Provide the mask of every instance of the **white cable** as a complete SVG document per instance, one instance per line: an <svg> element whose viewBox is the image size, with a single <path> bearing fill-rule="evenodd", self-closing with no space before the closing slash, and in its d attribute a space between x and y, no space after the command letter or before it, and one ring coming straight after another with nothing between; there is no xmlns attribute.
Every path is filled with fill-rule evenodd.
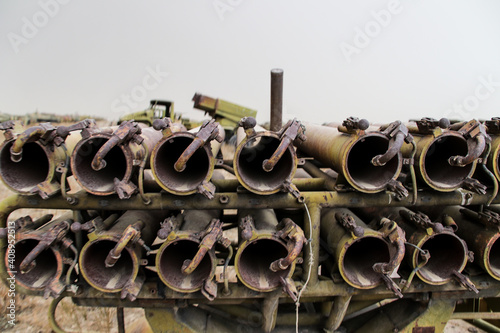
<svg viewBox="0 0 500 333"><path fill-rule="evenodd" d="M311 276L312 270L311 268L313 264L312 238L312 222L310 214L307 206L304 201L305 210L306 210L309 221L309 236L308 243L310 248L309 249L309 256L308 260L309 270L307 278L297 297L297 301L295 302L296 306L296 333L298 333L299 332L298 327L299 319L299 315L300 299L303 292L306 288L309 282Z"/></svg>

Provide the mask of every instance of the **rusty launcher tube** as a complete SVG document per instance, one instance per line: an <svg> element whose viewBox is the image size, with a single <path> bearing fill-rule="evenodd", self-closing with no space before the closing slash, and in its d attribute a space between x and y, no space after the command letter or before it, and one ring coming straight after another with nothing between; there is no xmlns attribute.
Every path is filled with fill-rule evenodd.
<svg viewBox="0 0 500 333"><path fill-rule="evenodd" d="M153 243L161 222L167 214L167 211L127 211L117 219L113 214L108 219L104 220L105 224L102 228L97 228L88 234L89 240L83 247L80 253L79 262L81 274L88 283L97 290L108 293L121 292L121 297L133 300L137 297L144 281L140 271L141 259L150 250L149 246Z"/></svg>
<svg viewBox="0 0 500 333"><path fill-rule="evenodd" d="M420 212L413 212L405 207L384 209L382 214L396 221L399 226L405 231L408 241L406 245L406 258L414 273L424 282L431 285L444 285L452 280L456 280L471 290L478 292L475 287L466 276L461 273L465 267L468 260L472 261L473 255L468 249L466 242L454 233L455 226L451 223L444 223L434 222L426 215ZM412 279L408 279L410 284Z"/></svg>
<svg viewBox="0 0 500 333"><path fill-rule="evenodd" d="M395 122L382 131L366 132L370 124L365 119L349 118L337 129L331 127L309 124L305 124L307 137L306 141L298 145L299 149L339 173L338 183L344 180L356 190L367 193L374 193L389 189L396 191L401 196L407 196L408 192L396 179L400 173L403 163L403 159L400 150L403 142L407 142L411 139L405 126L399 122Z"/></svg>
<svg viewBox="0 0 500 333"><path fill-rule="evenodd" d="M215 244L219 243L226 247L230 246L230 242L223 236L222 223L219 219L221 211L215 210L190 210L176 216L167 219L162 223L162 227L158 232L158 238L166 240L159 249L156 258L156 269L162 282L172 290L184 293L191 293L201 290L202 294L210 300L214 299L217 294L216 284L213 280L217 264L217 259L215 253Z"/></svg>
<svg viewBox="0 0 500 333"><path fill-rule="evenodd" d="M483 125L474 120L467 123L457 130L448 129L450 123L446 119L436 120L429 118L425 118L416 122L417 126L410 127L410 131L414 136L417 147L414 164L417 171L418 178L434 190L445 192L450 192L464 186L469 187L482 187L477 182L471 178L476 168L477 162L485 150L486 144L490 140ZM412 146L404 145L402 150L404 157L410 157Z"/></svg>
<svg viewBox="0 0 500 333"><path fill-rule="evenodd" d="M157 143L152 152L150 164L154 177L159 185L165 190L176 195L190 195L198 192L206 196L207 198L212 199L215 191L215 186L210 182L215 166L215 158L219 151L225 135L224 131L220 125L213 120L207 121L199 128L189 131L173 131L171 122L166 118L161 120L156 120L154 124L154 128L163 132L163 138Z"/></svg>
<svg viewBox="0 0 500 333"><path fill-rule="evenodd" d="M67 236L72 221L72 213L67 213L60 217L47 222L48 215L24 226L19 229L16 234L16 241L14 245L15 253L13 257L7 249L5 259L5 264L10 275L15 277L17 284L27 289L35 291L43 291L45 297L51 296L57 298L71 281L67 278L63 278L68 268L67 261L73 261L72 270L76 264L77 251L73 243L72 239Z"/></svg>
<svg viewBox="0 0 500 333"><path fill-rule="evenodd" d="M138 190L135 183L138 171L145 168L154 145L160 140L161 134L151 128L141 128L137 122L125 121L118 128L98 129L82 132L83 139L77 144L71 156L71 167L75 178L81 187L91 194L103 196L117 193L121 199L127 199Z"/></svg>
<svg viewBox="0 0 500 333"><path fill-rule="evenodd" d="M238 131L238 142L234 157L233 163L235 174L241 185L251 192L263 195L269 195L278 192L282 190L290 192L295 196L299 196L299 193L295 186L291 183L297 168L297 156L293 144L294 140L301 141L306 140L303 127L299 121L295 120L290 121L278 132L263 131L255 132L256 120L251 117L246 117L241 119L239 126L242 127L246 135L241 135L241 130Z"/></svg>
<svg viewBox="0 0 500 333"><path fill-rule="evenodd" d="M281 286L292 298L296 297L296 290L291 279L296 263L302 263L303 259L299 256L306 241L303 230L287 217L278 223L275 212L271 209L264 210L240 210L237 215L240 222L240 240L235 259L235 268L238 279L247 287L258 292L269 292Z"/></svg>
<svg viewBox="0 0 500 333"><path fill-rule="evenodd" d="M500 154L500 118L494 117L490 120L485 121L485 125L487 129L487 133L491 136L491 151L487 159L487 163L489 170L491 170L496 178L500 181L500 160L499 162Z"/></svg>
<svg viewBox="0 0 500 333"><path fill-rule="evenodd" d="M457 226L456 234L463 239L474 253L475 262L479 264L490 276L497 280L500 280L500 234L499 230L500 222L500 215L492 210L484 209L481 213L461 206L450 206L442 210L441 219L443 222L450 218Z"/></svg>
<svg viewBox="0 0 500 333"><path fill-rule="evenodd" d="M24 195L37 194L46 199L61 191L61 178L64 171L69 169L69 156L80 138L80 134L70 132L88 127L94 124L94 120L85 120L70 126L63 126L55 127L48 123L43 123L37 126L30 127L20 134L14 135L11 128L7 128L5 134L6 139L0 147L0 176L7 187L16 192Z"/></svg>
<svg viewBox="0 0 500 333"><path fill-rule="evenodd" d="M401 229L392 221L385 219L381 220L382 227L378 231L371 228L350 210L345 208L323 210L321 220L321 237L326 241L330 253L335 258L336 266L344 280L350 285L359 289L369 289L374 288L383 283L398 296L402 297L400 290L396 284L391 280L390 276L400 264L404 257L405 251L404 243L405 237Z"/></svg>

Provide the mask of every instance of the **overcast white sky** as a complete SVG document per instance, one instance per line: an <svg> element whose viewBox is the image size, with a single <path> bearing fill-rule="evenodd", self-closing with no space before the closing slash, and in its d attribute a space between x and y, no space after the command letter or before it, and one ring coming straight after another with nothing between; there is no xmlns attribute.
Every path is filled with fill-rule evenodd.
<svg viewBox="0 0 500 333"><path fill-rule="evenodd" d="M317 122L339 121L352 115L379 122L416 117L489 118L500 114L500 2L493 0L401 0L323 1L205 0L201 1L61 0L22 1L6 0L0 2L0 111L17 114L35 111L102 115L115 120L123 113L146 108L151 98L175 100L176 110L190 117L201 117L203 113L192 109L191 97L197 92L235 102L259 110L258 120L262 122L269 118L270 70L275 67L284 68L284 98L286 116Z"/></svg>

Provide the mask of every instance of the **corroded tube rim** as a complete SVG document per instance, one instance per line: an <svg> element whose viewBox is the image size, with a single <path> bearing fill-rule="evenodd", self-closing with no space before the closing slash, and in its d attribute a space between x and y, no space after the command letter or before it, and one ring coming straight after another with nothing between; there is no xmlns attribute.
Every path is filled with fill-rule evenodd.
<svg viewBox="0 0 500 333"><path fill-rule="evenodd" d="M467 264L468 256L467 257L468 250L467 243L459 237L454 233L445 231L440 233L434 233L430 235L418 232L413 235L408 242L414 243L413 238L418 234L420 234L420 238L415 245L421 249L425 249L425 245L428 241L432 240L436 237L448 236L459 244L460 244L463 250L461 264L456 270L459 273L461 273ZM449 271L450 273L448 278L441 278L441 280L435 281L430 279L430 278L425 272L425 268L428 264L427 262L426 266L422 267L421 269L417 270L416 275L424 282L431 285L442 285L447 283L454 279L451 268ZM412 248L411 260L412 268L416 267L420 264L419 255L420 252L414 248ZM432 260L432 252L431 257L428 261Z"/></svg>
<svg viewBox="0 0 500 333"><path fill-rule="evenodd" d="M78 166L76 164L77 155L81 152L82 147L92 140L103 140L102 147L112 136L112 134L106 133L96 133L87 138L80 140L76 145L71 156L71 168L75 179L81 187L91 194L102 196L110 195L116 193L113 185L113 190L100 190L90 186L88 180L81 178L81 174L78 170ZM128 145L118 145L114 147L118 147L122 152L126 162L125 171L123 178L119 180L123 182L128 182L132 176L134 155ZM97 153L98 149L96 151L88 154L93 156ZM89 164L88 168L91 168L90 163ZM94 172L100 172L98 171L92 170Z"/></svg>
<svg viewBox="0 0 500 333"><path fill-rule="evenodd" d="M47 168L48 170L46 175L43 180L42 180L28 189L18 188L10 181L4 175L5 171L3 166L0 165L0 177L5 185L14 192L26 195L34 194L30 191L34 188L39 184L46 182L52 182L55 178L55 172L57 165L60 161L58 158L54 159L54 153L48 147L41 144L37 141L24 144L24 148L30 145L37 145L44 153L48 164ZM7 154L9 156L5 157L10 161L10 148L16 139L10 139L12 140L5 141L0 148L0 158L4 159L3 158L3 154ZM22 161L18 163L24 163ZM38 166L32 166L35 168Z"/></svg>
<svg viewBox="0 0 500 333"><path fill-rule="evenodd" d="M52 246L45 251L50 251L54 255L56 266L56 272L51 278L47 279L45 283L39 287L34 287L25 283L22 278L19 278L23 275L21 272L13 273L12 270L8 269L10 267L8 255L8 250L5 251L5 255L4 259L6 270L10 277L14 277L16 283L25 288L29 290L38 291L43 291L52 282L60 279L63 273L63 257L60 251L56 251ZM38 235L33 234L29 235L24 235L18 239L16 241L14 245L18 252L18 243L32 240L40 242L43 238Z"/></svg>
<svg viewBox="0 0 500 333"><path fill-rule="evenodd" d="M276 237L268 235L262 234L254 237L248 240L243 241L238 247L235 257L234 265L236 273L238 280L242 282L246 287L255 291L262 292L269 292L275 290L283 285L277 284L268 288L258 288L247 281L243 277L240 270L240 265L241 256L248 246L255 244L256 242L264 240L269 241L273 241L280 245L284 248L285 252L288 253L287 247L285 243L280 239ZM283 274L286 278L290 278L295 270L296 261L295 259L285 270L281 270L277 272L273 272L267 264L267 268L271 274L281 275Z"/></svg>
<svg viewBox="0 0 500 333"><path fill-rule="evenodd" d="M291 167L289 174L284 178L282 182L278 182L276 186L270 186L266 189L259 189L249 183L249 179L241 172L240 168L241 168L239 160L242 152L247 144L260 138L268 137L276 140L280 142L280 137L276 133L268 131L263 131L249 137L248 136L243 139L236 148L234 155L233 163L235 174L241 185L251 192L262 195L268 195L276 193L282 189L285 182L291 182L297 169L297 165L298 161L296 152L293 145L288 145L285 151L290 156L293 161ZM282 156L283 159L286 156ZM271 153L268 158L272 155Z"/></svg>
<svg viewBox="0 0 500 333"><path fill-rule="evenodd" d="M376 168L383 168L388 169L391 167L390 163L395 157L397 160L397 164L391 177L387 176L387 180L377 186L372 184L369 185L363 184L357 179L356 180L349 168L349 162L350 155L354 147L359 144L362 143L368 139L379 138L385 140L387 143L388 148L390 141L384 134L377 132L368 132L364 135L351 137L354 139L348 141L347 145L345 148L345 158L343 158L341 164L342 172L349 184L359 191L366 193L376 193L385 190L390 181L397 179L401 171L403 163L403 159L401 151L398 151L393 158L388 161L382 166L373 166ZM370 165L372 159L370 157ZM374 154L374 157L378 154Z"/></svg>
<svg viewBox="0 0 500 333"><path fill-rule="evenodd" d="M175 140L177 138L187 138L195 141L196 137L193 133L187 132L176 132L169 136L162 138L155 146L152 151L150 160L151 170L154 178L161 187L168 192L177 195L190 195L198 192L198 187L211 179L215 166L215 159L209 145L204 145L197 150L203 149L206 154L208 162L208 168L203 180L201 182L195 183L187 188L183 189L172 187L165 183L160 179L157 164L158 153L162 149L164 144L171 140Z"/></svg>
<svg viewBox="0 0 500 333"><path fill-rule="evenodd" d="M80 251L79 260L78 259L81 274L88 283L94 288L100 291L108 293L113 293L121 291L125 287L126 283L120 288L114 288L110 289L102 287L96 284L94 280L88 273L87 268L82 265L83 261L84 263L85 256L90 247L100 242L106 241L115 243L118 241L117 238L111 235L103 235L99 237L86 243ZM125 249L129 255L132 262L132 271L127 281L134 281L138 275L139 269L139 259L138 255L134 250L127 246ZM104 258L102 264L104 268Z"/></svg>
<svg viewBox="0 0 500 333"><path fill-rule="evenodd" d="M357 244L362 241L372 239L377 240L386 245L387 253L390 259L386 261L388 262L392 258L396 251L395 246L393 251L391 251L392 244L388 243L383 237L382 235L375 231L367 229L365 229L365 236L353 238L349 233L338 243L344 245L337 247L337 264L339 268L340 273L345 282L355 288L360 289L372 289L380 285L384 282L382 278L382 274L373 271L373 275L380 275L380 278L376 282L364 285L357 283L351 279L348 275L346 271L345 264L345 258L351 246Z"/></svg>
<svg viewBox="0 0 500 333"><path fill-rule="evenodd" d="M217 263L217 259L213 250L207 251L203 260L207 257L210 261L211 265L211 269L206 279L203 279L199 286L197 286L191 289L184 289L174 285L164 276L160 267L164 253L170 245L175 244L179 242L190 242L194 243L198 246L200 241L192 238L190 234L186 234L178 233L174 239L169 241L164 242L159 249L155 259L155 266L157 270L158 275L163 283L172 290L183 293L192 293L201 290L205 281L211 280L215 274ZM182 267L179 267L179 274L183 274L182 271ZM195 274L197 269L195 269L191 274Z"/></svg>
<svg viewBox="0 0 500 333"><path fill-rule="evenodd" d="M458 140L462 140L466 148L467 146L467 140L459 133L451 131L447 131L442 133L434 138L428 143L426 143L419 155L418 160L418 165L422 179L424 180L427 185L436 190L443 192L450 192L455 190L461 187L464 179L473 176L478 161L473 161L473 162L463 167L455 166L450 165L450 167L460 168L465 170L470 169L465 178L463 179L459 179L456 183L450 185L438 182L430 178L429 173L426 167L426 161L427 155L435 143L436 144L440 140L447 137L451 137ZM419 143L417 141L417 146Z"/></svg>

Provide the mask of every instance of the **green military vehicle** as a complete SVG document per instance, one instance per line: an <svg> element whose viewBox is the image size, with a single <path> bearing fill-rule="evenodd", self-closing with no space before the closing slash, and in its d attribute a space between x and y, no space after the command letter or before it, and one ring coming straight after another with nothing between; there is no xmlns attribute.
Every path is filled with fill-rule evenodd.
<svg viewBox="0 0 500 333"><path fill-rule="evenodd" d="M258 111L220 99L215 99L211 97L196 93L193 98L194 103L193 107L203 111L218 122L224 129L226 133L226 140L231 137L241 118L250 116L255 117ZM154 120L169 117L174 121L181 122L188 130L201 125L201 122L182 117L181 114L174 113L174 102L163 100L151 100L149 107L145 110L128 114L123 116L119 119L118 124L128 120L134 120L138 122L144 123L149 126L152 126Z"/></svg>
<svg viewBox="0 0 500 333"><path fill-rule="evenodd" d="M150 106L145 110L136 112L125 115L119 118L118 124L119 124L125 121L134 120L138 122L144 123L149 126L152 126L154 119L161 119L165 117L173 117L174 113L173 111L174 107L174 102L163 100L150 100Z"/></svg>
<svg viewBox="0 0 500 333"><path fill-rule="evenodd" d="M226 139L229 139L241 118L246 117L256 117L257 111L252 109L217 98L217 99L197 93L191 98L194 103L193 107L197 109L205 111L205 114L209 114L214 119L223 127L226 133Z"/></svg>

